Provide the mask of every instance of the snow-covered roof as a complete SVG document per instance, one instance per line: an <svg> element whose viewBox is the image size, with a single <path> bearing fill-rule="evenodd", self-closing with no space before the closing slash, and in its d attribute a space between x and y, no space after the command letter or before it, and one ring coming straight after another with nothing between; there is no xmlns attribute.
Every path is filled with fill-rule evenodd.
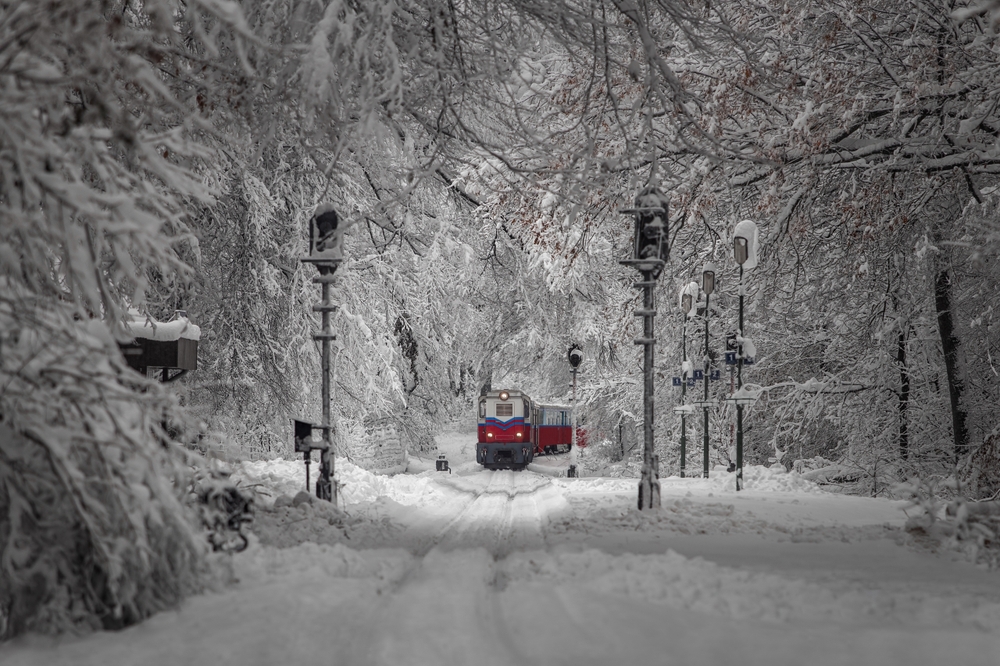
<svg viewBox="0 0 1000 666"><path fill-rule="evenodd" d="M200 339L200 328L192 323L185 315L179 315L167 322L160 322L148 315L144 315L134 308L129 310L129 316L124 325L125 332L132 337L160 341L175 341L182 338L196 341Z"/></svg>

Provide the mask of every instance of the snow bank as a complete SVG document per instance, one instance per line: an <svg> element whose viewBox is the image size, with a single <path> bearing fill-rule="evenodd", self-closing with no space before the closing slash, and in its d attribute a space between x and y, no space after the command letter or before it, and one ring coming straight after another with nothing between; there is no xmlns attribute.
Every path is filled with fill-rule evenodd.
<svg viewBox="0 0 1000 666"><path fill-rule="evenodd" d="M278 548L254 544L245 551L234 556L233 561L234 572L239 579L258 580L263 581L292 573L311 571L335 578L377 578L391 582L397 582L412 565L413 557L405 550L393 549L357 551L339 544L327 545L312 543L303 543L294 547Z"/></svg>
<svg viewBox="0 0 1000 666"><path fill-rule="evenodd" d="M385 496L400 504L411 505L426 500L428 496L436 493L430 474L414 476L405 474L390 476L375 474L359 467L342 458L335 459L335 476L338 481L340 501L348 505L374 501ZM232 478L239 486L252 489L265 506L271 506L280 495L294 496L305 489L305 463L301 460L274 460L269 461L243 461L235 464ZM317 460L310 467L310 483L314 483L320 473Z"/></svg>
<svg viewBox="0 0 1000 666"><path fill-rule="evenodd" d="M781 465L776 465L772 468L756 465L744 467L744 489L765 492L796 493L822 493L826 492L818 485L799 474L786 472ZM635 464L628 467L631 476L622 478L602 478L556 479L555 482L577 493L612 493L631 492L635 490L641 465ZM664 493L670 492L676 485L692 490L716 492L736 491L735 472L728 472L721 467L711 471L709 479L689 476L683 479L676 476L661 478L661 487ZM689 468L688 474L700 474L700 469L694 470Z"/></svg>
<svg viewBox="0 0 1000 666"><path fill-rule="evenodd" d="M272 504L277 497L283 495L293 496L300 491L305 490L305 467L302 461L275 460L261 461L242 461L233 464L231 479L238 486L254 491L258 499L266 505ZM315 479L318 472L318 463L311 466L311 479Z"/></svg>
<svg viewBox="0 0 1000 666"><path fill-rule="evenodd" d="M770 492L807 493L821 493L826 492L814 482L794 472L788 473L779 464L771 468L758 465L744 467L744 489L749 490ZM736 482L736 472L719 471L713 473L707 482L709 487L720 491L731 490L735 492Z"/></svg>
<svg viewBox="0 0 1000 666"><path fill-rule="evenodd" d="M591 477L571 478L557 478L553 480L555 484L576 494L599 494L614 493L635 492L637 488L638 478L613 478Z"/></svg>
<svg viewBox="0 0 1000 666"><path fill-rule="evenodd" d="M689 559L671 550L663 554L641 555L631 554L611 555L595 549L582 552L524 552L511 554L501 565L509 585L519 582L568 584L597 592L710 615L775 623L835 623L841 627L869 627L873 625L939 628L943 626L962 626L979 631L1000 631L1000 605L982 599L964 598L961 604L941 604L932 592L905 587L872 590L863 580L829 585L778 575L730 568L697 558Z"/></svg>
<svg viewBox="0 0 1000 666"><path fill-rule="evenodd" d="M567 516L552 523L552 531L570 533L584 531L593 534L613 534L621 532L659 532L666 531L682 534L717 534L746 533L764 535L787 534L788 530L758 518L747 512L738 512L732 504L710 503L683 498L672 500L663 498L660 511L639 511L632 502L625 506L596 507L586 506L583 511L584 516ZM634 494L636 490L634 482L628 490Z"/></svg>
<svg viewBox="0 0 1000 666"><path fill-rule="evenodd" d="M372 473L346 461L338 460L336 464L341 496L345 504L354 504L374 501L383 496L403 505L419 504L427 500L429 496L440 495L433 483L434 477L432 472L416 476L404 474L385 476Z"/></svg>

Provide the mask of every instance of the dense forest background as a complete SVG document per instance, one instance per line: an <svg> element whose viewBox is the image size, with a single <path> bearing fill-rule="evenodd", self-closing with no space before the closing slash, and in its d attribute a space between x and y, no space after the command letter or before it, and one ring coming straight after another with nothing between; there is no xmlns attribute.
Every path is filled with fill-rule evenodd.
<svg viewBox="0 0 1000 666"><path fill-rule="evenodd" d="M719 271L709 313L709 355L716 362L737 324L738 271L731 252L736 223L752 219L760 230L759 264L746 272L746 332L758 351L744 377L761 395L746 417L749 465L822 458L843 465L855 493L884 494L904 478L953 479L962 493L985 498L1000 490L994 411L1000 397L999 250L1000 246L1000 4L957 0L721 1L696 4L669 0L376 0L367 2L303 0L11 0L0 3L0 607L0 638L28 630L119 626L137 621L204 584L204 547L185 495L206 451L237 458L290 454L289 419L319 414L313 268L303 264L308 218L319 203L332 203L351 226L337 290L334 407L342 434L389 419L415 451L429 449L435 430L472 417L472 402L484 387L518 387L543 400L568 401L570 343L585 348L579 391L594 462L608 465L636 458L641 396L634 275L618 264L631 248L632 221L620 213L644 186L656 184L670 197L671 253L658 287L656 444L663 474L678 471L679 439L672 376L680 375L682 327L679 293L712 260ZM131 372L118 350L121 322L130 307L164 321L180 308L201 328L198 371L166 386ZM711 421L712 463L731 460L733 413L720 408ZM687 321L689 357L704 357L704 302Z"/></svg>

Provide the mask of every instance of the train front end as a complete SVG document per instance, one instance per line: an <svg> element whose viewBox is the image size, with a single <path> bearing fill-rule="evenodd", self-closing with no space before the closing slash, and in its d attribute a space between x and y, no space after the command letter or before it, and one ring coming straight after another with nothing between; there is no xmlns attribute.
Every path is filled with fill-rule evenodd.
<svg viewBox="0 0 1000 666"><path fill-rule="evenodd" d="M523 469L533 458L535 447L535 436L536 428L533 401L521 391L489 391L479 399L478 414L478 440L476 454L478 463L489 469Z"/></svg>

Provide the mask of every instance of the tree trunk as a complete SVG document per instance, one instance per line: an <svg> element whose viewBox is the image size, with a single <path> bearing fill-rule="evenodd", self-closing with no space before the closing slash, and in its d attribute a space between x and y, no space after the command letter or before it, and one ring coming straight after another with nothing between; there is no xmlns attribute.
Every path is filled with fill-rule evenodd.
<svg viewBox="0 0 1000 666"><path fill-rule="evenodd" d="M954 321L950 301L951 276L946 269L937 273L935 284L935 300L939 330L942 344L947 375L952 416L955 460L968 452L968 431L966 421L966 414L961 404L964 385L959 366L959 341L954 330Z"/></svg>

